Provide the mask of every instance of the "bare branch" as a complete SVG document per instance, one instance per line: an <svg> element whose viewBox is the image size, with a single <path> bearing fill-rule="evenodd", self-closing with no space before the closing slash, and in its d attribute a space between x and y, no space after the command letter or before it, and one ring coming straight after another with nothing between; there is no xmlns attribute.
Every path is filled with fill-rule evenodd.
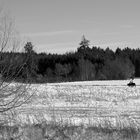
<svg viewBox="0 0 140 140"><path fill-rule="evenodd" d="M9 116L10 118L9 114L13 114L13 112L16 108L21 106L29 101L33 94L29 93L28 92L28 91L30 87L30 83L26 83L22 84L23 83L16 83L12 81L15 81L17 77L23 69L26 62L28 58L27 57L23 63L24 64L19 65L17 69L16 64L17 63L13 64L14 59L15 60L13 55L12 54L10 59L5 57L4 54L4 53L8 51L15 52L18 47L19 47L20 41L17 36L15 29L14 31L13 21L8 15L4 14L4 12L0 10L0 76L1 74L0 79L0 123L3 124L9 121L10 120L4 120L7 119ZM16 71L12 73L11 73L11 69L14 70ZM3 76L3 75L5 75L4 79ZM5 62L6 60L6 64Z"/></svg>

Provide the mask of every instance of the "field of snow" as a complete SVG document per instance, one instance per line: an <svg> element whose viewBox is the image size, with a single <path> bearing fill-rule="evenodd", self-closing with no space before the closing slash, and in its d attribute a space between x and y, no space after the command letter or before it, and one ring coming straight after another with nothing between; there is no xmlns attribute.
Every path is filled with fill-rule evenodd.
<svg viewBox="0 0 140 140"><path fill-rule="evenodd" d="M50 121L54 121L62 123L78 124L105 125L109 123L112 127L120 127L124 126L133 125L136 127L140 127L140 79L135 79L136 87L130 87L126 86L129 80L120 81L122 80L114 81L94 81L74 82L42 84L32 84L30 88L30 92L34 92L34 95L32 99L29 104L21 107L17 111L17 117L20 123L37 123L45 121L49 122Z"/></svg>
<svg viewBox="0 0 140 140"><path fill-rule="evenodd" d="M103 85L110 86L126 86L128 82L129 84L130 80L129 79L127 80L108 80L94 81L84 81L80 82L82 81L78 82L80 81L76 82L66 82L62 83L64 82L60 83L53 83L51 84L51 83L47 85L91 85L96 86L97 85L98 86L102 85L103 87ZM134 82L135 82L137 86L140 86L140 78L136 78L135 80L134 78Z"/></svg>

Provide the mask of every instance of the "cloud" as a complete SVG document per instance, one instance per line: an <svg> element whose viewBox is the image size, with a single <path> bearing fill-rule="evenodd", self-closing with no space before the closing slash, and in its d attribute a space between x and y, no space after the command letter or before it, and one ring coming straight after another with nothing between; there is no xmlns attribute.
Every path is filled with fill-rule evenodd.
<svg viewBox="0 0 140 140"><path fill-rule="evenodd" d="M102 34L106 35L119 35L121 33L119 32L107 32Z"/></svg>
<svg viewBox="0 0 140 140"><path fill-rule="evenodd" d="M23 36L32 37L36 37L49 36L53 36L58 35L67 34L75 32L74 30L64 30L60 31L56 31L48 32L44 32L30 33L25 33L21 35Z"/></svg>
<svg viewBox="0 0 140 140"><path fill-rule="evenodd" d="M62 43L58 43L44 44L36 44L35 47L35 51L39 53L43 52L52 53L57 53L62 54L66 52L75 51L76 51L78 46L77 42L66 42ZM124 41L125 42L116 42L102 43L98 44L100 43L95 44L97 43L93 44L89 44L92 46L97 46L98 48L98 46L105 49L106 48L108 47L112 49L113 50L115 50L117 47L122 48L128 47L131 46L131 43L128 43Z"/></svg>
<svg viewBox="0 0 140 140"><path fill-rule="evenodd" d="M122 42L113 42L100 44L94 45L97 46L104 48L107 48L108 47L112 49L113 50L115 50L117 47L122 48L128 47L131 46L131 43L125 42L126 41Z"/></svg>
<svg viewBox="0 0 140 140"><path fill-rule="evenodd" d="M59 53L60 54L71 51L75 51L77 48L76 49L77 45L77 42L65 42L63 43L59 43L45 44L41 44L35 45L35 50L40 53L40 52L55 53Z"/></svg>
<svg viewBox="0 0 140 140"><path fill-rule="evenodd" d="M119 27L126 29L130 29L134 27L133 25L125 24L127 25L122 25Z"/></svg>

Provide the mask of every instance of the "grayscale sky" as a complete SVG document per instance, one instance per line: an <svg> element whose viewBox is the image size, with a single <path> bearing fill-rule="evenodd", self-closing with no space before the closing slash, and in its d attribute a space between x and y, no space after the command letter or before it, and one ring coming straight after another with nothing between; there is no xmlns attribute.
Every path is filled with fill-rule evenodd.
<svg viewBox="0 0 140 140"><path fill-rule="evenodd" d="M109 46L112 50L119 46L124 47L138 48L140 45L140 0L0 0L3 5L4 9L7 9L12 16L14 17L16 26L22 37L28 41L32 41L34 47L37 52L42 52L61 53L69 51L74 51L79 47L79 43L83 34L84 34L86 38L90 40L90 46L96 45L105 48Z"/></svg>

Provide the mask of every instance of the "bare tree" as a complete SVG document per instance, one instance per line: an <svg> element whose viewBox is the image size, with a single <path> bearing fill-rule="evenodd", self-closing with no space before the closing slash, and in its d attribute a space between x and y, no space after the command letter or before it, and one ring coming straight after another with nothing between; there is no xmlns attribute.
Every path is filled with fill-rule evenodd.
<svg viewBox="0 0 140 140"><path fill-rule="evenodd" d="M8 65L3 65L3 61L5 61L5 59L3 56L4 52L8 51L13 52L18 48L19 42L15 33L16 33L14 27L13 21L8 15L3 12L3 10L0 10L0 125L7 125L11 122L13 115L14 110L18 107L19 107L28 101L31 96L32 95L28 93L29 83L27 84L24 83L24 84L14 82L17 76L23 68L23 65L25 64L21 64L20 68L14 74L10 74L10 69L15 66L13 66L12 63L8 63ZM3 76L5 73L9 73L8 75L3 78ZM13 59L11 57L9 61Z"/></svg>

